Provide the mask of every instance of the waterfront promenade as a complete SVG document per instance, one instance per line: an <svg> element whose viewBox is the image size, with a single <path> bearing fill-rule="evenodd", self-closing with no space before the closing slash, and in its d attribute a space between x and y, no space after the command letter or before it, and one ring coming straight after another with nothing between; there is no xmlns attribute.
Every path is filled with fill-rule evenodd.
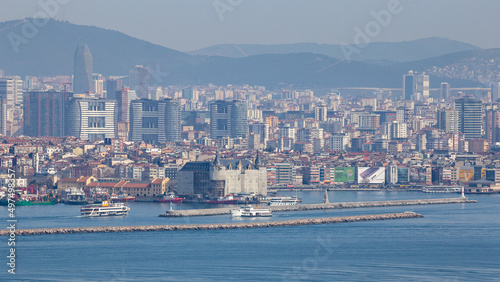
<svg viewBox="0 0 500 282"><path fill-rule="evenodd" d="M15 230L15 235L35 235L58 234L85 233L101 233L124 232L166 231L197 230L241 229L254 228L282 227L304 225L329 224L338 223L381 220L419 218L424 216L413 212L406 212L402 213L396 213L352 216L303 219L280 221L258 222L232 223L206 224L182 225L159 225L137 226L121 226L99 227L54 228L21 229ZM0 230L0 236L5 236L10 235L10 230Z"/></svg>
<svg viewBox="0 0 500 282"><path fill-rule="evenodd" d="M460 197L458 198L426 199L410 200L377 201L359 202L328 203L326 204L304 204L284 206L274 206L270 207L273 212L292 211L324 210L334 209L351 208L378 207L401 206L420 205L443 204L468 203L476 203L476 201ZM158 216L163 217L178 217L201 216L206 216L230 214L231 207L225 208L202 209L180 210L169 210Z"/></svg>

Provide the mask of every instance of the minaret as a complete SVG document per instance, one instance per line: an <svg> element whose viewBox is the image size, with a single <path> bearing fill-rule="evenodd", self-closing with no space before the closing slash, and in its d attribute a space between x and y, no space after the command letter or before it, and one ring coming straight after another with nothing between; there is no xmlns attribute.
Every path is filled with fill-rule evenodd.
<svg viewBox="0 0 500 282"><path fill-rule="evenodd" d="M221 164L220 159L219 152L217 149L215 160L214 158L213 165L216 166L220 166Z"/></svg>
<svg viewBox="0 0 500 282"><path fill-rule="evenodd" d="M259 168L261 165L261 161L259 152L257 151L256 157L254 161L254 166L255 164L256 168Z"/></svg>

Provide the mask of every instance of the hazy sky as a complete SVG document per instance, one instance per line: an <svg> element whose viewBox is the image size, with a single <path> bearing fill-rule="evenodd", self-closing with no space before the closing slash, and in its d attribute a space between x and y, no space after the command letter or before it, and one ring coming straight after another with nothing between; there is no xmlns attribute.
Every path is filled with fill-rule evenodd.
<svg viewBox="0 0 500 282"><path fill-rule="evenodd" d="M428 37L443 37L473 44L485 48L493 48L500 47L500 39L497 29L500 25L500 1L496 0L368 0L162 0L1 0L0 21L10 20L33 16L44 11L44 3L63 2L59 6L54 18L78 24L91 25L114 30L183 52L222 43L245 43L268 44L307 42L324 43L353 43L356 35L355 28L363 30L374 20L373 12L388 11L388 4L396 5L391 14L391 18L385 26L372 26L373 35L369 37L370 42L383 41L403 41Z"/></svg>

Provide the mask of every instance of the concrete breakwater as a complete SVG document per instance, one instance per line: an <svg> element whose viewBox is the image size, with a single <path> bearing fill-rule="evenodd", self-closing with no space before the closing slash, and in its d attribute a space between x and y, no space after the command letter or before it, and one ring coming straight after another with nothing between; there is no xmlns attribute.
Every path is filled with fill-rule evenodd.
<svg viewBox="0 0 500 282"><path fill-rule="evenodd" d="M466 198L445 198L441 199L432 199L410 200L380 201L358 202L329 203L327 204L306 204L283 206L271 206L272 212L291 211L323 210L333 209L352 208L375 207L403 206L416 205L444 204L463 203L475 203L478 201L470 200ZM230 214L230 210L234 208L195 209L187 210L169 210L165 213L158 216L162 217L178 217L201 216L206 216Z"/></svg>
<svg viewBox="0 0 500 282"><path fill-rule="evenodd" d="M124 232L155 231L201 230L239 229L256 228L280 227L291 226L325 224L350 222L369 221L395 219L419 218L424 216L413 212L406 212L402 213L396 213L382 214L336 217L316 218L295 220L256 222L234 223L205 224L187 225L161 225L139 226L122 226L100 227L59 228L20 229L14 231L16 235L33 235L56 234L87 233L101 233ZM0 230L0 236L10 235L10 230Z"/></svg>

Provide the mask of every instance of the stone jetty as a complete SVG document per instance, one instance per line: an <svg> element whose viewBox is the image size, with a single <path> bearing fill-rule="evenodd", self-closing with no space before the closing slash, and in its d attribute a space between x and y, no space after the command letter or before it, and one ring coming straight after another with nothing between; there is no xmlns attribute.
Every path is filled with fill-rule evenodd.
<svg viewBox="0 0 500 282"><path fill-rule="evenodd" d="M272 206L271 208L273 212L291 211L325 210L334 209L353 208L374 207L404 206L417 205L444 204L465 203L476 203L477 201L461 198L424 199L416 200L405 200L383 201L355 202L332 203L316 204L306 204L282 206ZM178 217L201 216L208 216L230 214L230 210L234 208L195 209L187 210L169 210L165 213L158 216L162 217Z"/></svg>
<svg viewBox="0 0 500 282"><path fill-rule="evenodd" d="M252 222L238 223L199 224L191 225L161 225L139 226L121 226L99 227L56 228L24 229L19 229L15 231L15 235L35 235L58 234L85 233L102 233L123 232L156 231L169 231L192 230L209 230L232 229L262 228L307 225L327 224L338 223L381 220L419 218L424 216L413 212L405 212L401 213L396 213L352 216L303 219L280 221ZM0 236L10 235L10 230L0 230Z"/></svg>

